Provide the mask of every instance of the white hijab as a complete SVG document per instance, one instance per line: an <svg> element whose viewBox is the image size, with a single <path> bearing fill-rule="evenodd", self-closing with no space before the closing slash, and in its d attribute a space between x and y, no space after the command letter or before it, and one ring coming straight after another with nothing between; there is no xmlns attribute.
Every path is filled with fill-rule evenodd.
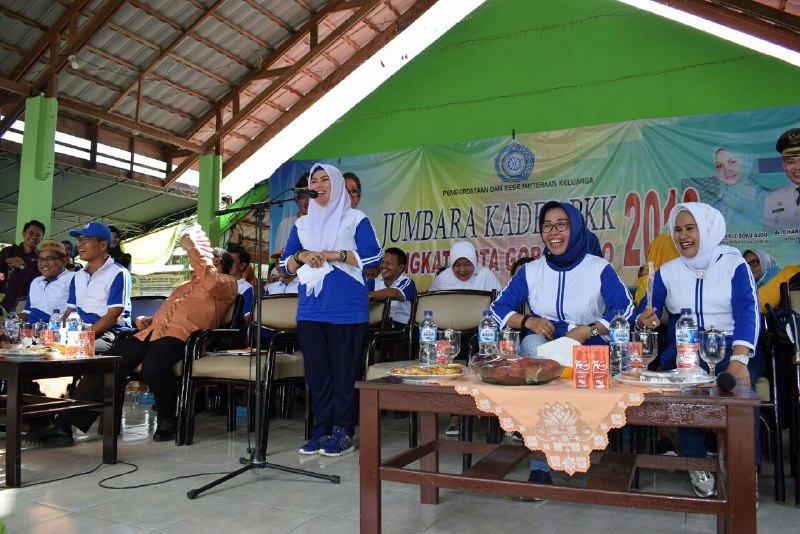
<svg viewBox="0 0 800 534"><path fill-rule="evenodd" d="M302 226L298 226L298 236L304 249L318 252L336 249L336 240L344 214L351 209L349 197L345 192L344 179L339 169L333 166L317 163L312 166L309 177L309 183L315 172L322 170L326 172L330 180L331 191L328 203L322 207L315 199L311 199L307 215L303 217L304 221ZM326 262L324 266L312 271L310 267L305 265L301 267L302 273L298 269L298 274L306 285L307 296L313 291L315 295L319 295L324 285L324 279L333 267ZM352 275L350 271L358 269L348 265L340 265L341 269Z"/></svg>
<svg viewBox="0 0 800 534"><path fill-rule="evenodd" d="M326 206L319 205L316 199L311 199L303 231L298 227L298 236L303 246L307 250L318 252L326 250L334 250L336 239L344 212L350 209L349 196L345 194L344 178L338 168L330 165L317 163L312 166L309 176L309 183L315 172L323 170L327 173L330 180L331 188L330 198Z"/></svg>
<svg viewBox="0 0 800 534"><path fill-rule="evenodd" d="M500 285L492 271L478 264L476 249L472 244L466 241L462 241L454 244L450 250L449 261L449 267L437 276L430 290L450 290L465 289L489 291L493 289L500 289ZM462 258L467 259L474 267L474 271L472 276L468 281L463 281L458 278L453 271L452 266L457 260Z"/></svg>
<svg viewBox="0 0 800 534"><path fill-rule="evenodd" d="M724 218L720 212L707 204L695 202L687 202L676 205L669 216L669 229L680 255L680 260L700 276L702 271L706 271L721 254L734 254L741 257L741 252L732 247L720 244L726 233L726 226ZM700 237L698 251L694 257L690 258L683 256L680 246L675 240L674 235L675 220L680 211L688 211L694 217Z"/></svg>

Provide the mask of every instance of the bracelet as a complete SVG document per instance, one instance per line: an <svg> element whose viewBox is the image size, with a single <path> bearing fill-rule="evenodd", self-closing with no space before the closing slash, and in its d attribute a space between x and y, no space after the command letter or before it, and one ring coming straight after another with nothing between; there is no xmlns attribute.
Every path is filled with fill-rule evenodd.
<svg viewBox="0 0 800 534"><path fill-rule="evenodd" d="M733 355L730 357L730 361L736 361L743 364L743 365L747 366L749 361L749 357L744 355Z"/></svg>
<svg viewBox="0 0 800 534"><path fill-rule="evenodd" d="M525 314L522 319L521 324L521 329L526 329L525 323L526 325L527 320L531 319L533 317L529 314Z"/></svg>
<svg viewBox="0 0 800 534"><path fill-rule="evenodd" d="M338 251L339 257L339 261L342 263L346 263L347 259L347 251L345 250L340 250Z"/></svg>
<svg viewBox="0 0 800 534"><path fill-rule="evenodd" d="M298 266L301 266L305 264L306 263L299 259L299 254L304 251L303 250L299 250L293 254L293 258L295 262L296 262Z"/></svg>

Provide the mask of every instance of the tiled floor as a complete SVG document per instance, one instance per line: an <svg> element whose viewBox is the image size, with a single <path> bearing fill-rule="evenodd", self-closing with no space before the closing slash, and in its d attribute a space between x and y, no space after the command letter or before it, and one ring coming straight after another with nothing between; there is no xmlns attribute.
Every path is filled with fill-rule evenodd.
<svg viewBox="0 0 800 534"><path fill-rule="evenodd" d="M195 500L188 500L185 493L217 478L210 475L130 489L110 489L97 485L101 480L133 469L126 465L102 465L96 472L66 480L35 485L40 482L90 470L100 462L101 440L94 431L78 440L75 447L63 449L27 449L23 451L23 488L0 490L0 512L10 533L134 532L199 533L211 532L306 533L349 533L358 532L358 453L335 459L297 456L296 451L302 440L303 422L298 418L273 422L270 433L268 460L273 463L341 476L341 485L269 469L253 470L207 492ZM462 534L496 532L574 533L589 526L595 532L667 534L714 532L713 518L680 513L656 512L555 502L525 503L512 498L442 490L441 505L421 505L417 488L386 482L383 486L383 533L417 532ZM198 416L195 444L182 447L151 441L153 412L138 407L128 408L119 449L119 460L139 466L135 472L103 483L107 486L133 486L185 475L208 472L225 473L240 468L239 457L247 454L247 435L241 430L228 435L223 417ZM771 467L768 462L760 479L759 533L773 534L799 531L800 511L794 507L793 480L788 479L787 504L775 505ZM685 473L642 474L642 486L691 492ZM396 420L390 415L385 418L384 446L386 455L401 450L407 439L405 420ZM442 458L454 472L460 464L460 457ZM519 479L527 476L524 465L511 475ZM567 483L564 477L556 476L556 483Z"/></svg>

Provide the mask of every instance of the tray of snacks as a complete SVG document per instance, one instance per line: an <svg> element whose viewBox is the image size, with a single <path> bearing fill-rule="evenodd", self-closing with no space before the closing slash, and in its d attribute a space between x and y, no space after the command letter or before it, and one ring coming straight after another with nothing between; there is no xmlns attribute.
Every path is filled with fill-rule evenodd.
<svg viewBox="0 0 800 534"><path fill-rule="evenodd" d="M413 365L402 367L394 367L386 371L387 375L400 378L404 381L415 382L433 381L453 379L465 375L470 371L462 364L448 364L446 365L431 365L427 366L417 365Z"/></svg>
<svg viewBox="0 0 800 534"><path fill-rule="evenodd" d="M657 389L681 389L714 383L716 379L703 371L698 371L691 373L680 372L676 370L658 372L633 370L631 371L625 371L614 376L613 379L620 382L629 384L640 385Z"/></svg>
<svg viewBox="0 0 800 534"><path fill-rule="evenodd" d="M554 360L550 359L531 356L521 356L513 358L507 358L497 355L488 355L478 354L473 356L470 366L472 373L483 382L492 384L514 386L537 385L545 384L559 378L562 374L563 366Z"/></svg>

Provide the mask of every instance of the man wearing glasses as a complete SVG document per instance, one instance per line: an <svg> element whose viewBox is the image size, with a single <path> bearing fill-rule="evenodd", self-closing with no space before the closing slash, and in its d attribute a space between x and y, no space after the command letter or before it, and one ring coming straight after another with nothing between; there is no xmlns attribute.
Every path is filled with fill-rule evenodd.
<svg viewBox="0 0 800 534"><path fill-rule="evenodd" d="M80 259L86 262L85 268L75 273L69 289L68 307L64 314L65 319L73 309L77 310L83 322L92 324L95 335L95 352L102 353L109 349L115 337L114 331L131 327L130 318L131 303L130 298L131 280L129 271L112 259L108 252L112 239L110 228L101 223L90 222L80 229L71 231L70 235L77 238L77 248Z"/></svg>
<svg viewBox="0 0 800 534"><path fill-rule="evenodd" d="M39 244L38 267L42 275L32 281L23 313L21 315L24 321L32 323L40 321L49 322L51 314L56 309L60 313L66 310L70 284L75 273L65 269L66 263L66 252L63 243L53 240L44 240Z"/></svg>
<svg viewBox="0 0 800 534"><path fill-rule="evenodd" d="M4 295L3 299L0 304L4 309L10 311L14 310L18 299L27 295L30 285L34 278L40 275L37 264L37 246L45 232L44 224L36 220L31 220L25 224L23 228L22 243L4 248L0 253L0 272L3 276L4 280L0 289Z"/></svg>

